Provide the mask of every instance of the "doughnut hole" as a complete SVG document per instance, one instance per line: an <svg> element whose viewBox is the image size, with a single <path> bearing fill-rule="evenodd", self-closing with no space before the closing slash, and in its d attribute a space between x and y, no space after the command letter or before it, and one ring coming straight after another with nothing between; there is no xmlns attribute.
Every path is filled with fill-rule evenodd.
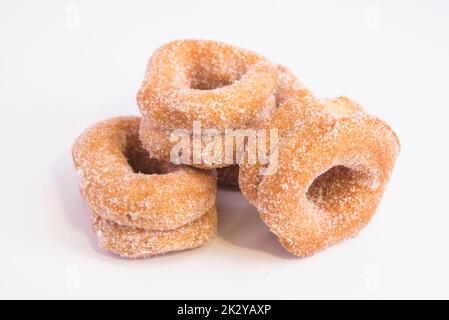
<svg viewBox="0 0 449 320"><path fill-rule="evenodd" d="M195 77L191 78L190 88L196 90L211 90L221 88L232 84L236 80L232 80L231 78L224 75L220 75L204 72L206 71L197 71Z"/></svg>
<svg viewBox="0 0 449 320"><path fill-rule="evenodd" d="M374 185L373 175L367 169L354 169L342 165L338 165L331 168L315 178L306 193L307 199L312 202L315 206L319 208L320 212L331 219L353 212L358 212L363 203L366 198L367 194L372 192Z"/></svg>
<svg viewBox="0 0 449 320"><path fill-rule="evenodd" d="M227 60L221 55L217 54L212 56L208 59L200 58L193 65L188 72L188 77L190 81L190 88L196 90L212 90L228 86L241 79L243 75L247 72L247 64L243 61L233 61Z"/></svg>
<svg viewBox="0 0 449 320"><path fill-rule="evenodd" d="M134 173L139 174L145 174L149 175L154 174L166 174L172 172L176 170L175 166L166 161L155 159L150 157L149 153L143 148L139 139L137 135L127 136L126 142L126 146L124 150L124 155L129 165Z"/></svg>

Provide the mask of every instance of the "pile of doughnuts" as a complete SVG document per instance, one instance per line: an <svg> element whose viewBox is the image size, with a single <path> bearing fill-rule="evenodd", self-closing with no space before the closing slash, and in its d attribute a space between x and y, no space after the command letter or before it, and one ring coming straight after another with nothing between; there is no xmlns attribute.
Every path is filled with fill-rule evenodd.
<svg viewBox="0 0 449 320"><path fill-rule="evenodd" d="M383 121L369 114L357 103L347 98L319 99L303 86L292 72L251 51L214 41L194 40L180 40L168 43L156 50L149 60L144 79L137 95L137 101L142 117L122 117L110 119L91 126L78 138L73 147L73 160L79 176L81 192L91 213L91 221L101 247L123 257L138 258L200 247L212 239L217 229L216 195L217 185L241 191L248 201L256 207L261 217L286 250L299 257L309 256L329 246L356 235L371 219L381 199L400 149L399 141L393 130ZM249 156L249 139L243 136L243 151L239 149L235 132L256 132L268 138L270 164L276 163L275 170L267 174L267 163ZM181 157L178 147L181 140L185 142ZM198 124L207 129L197 131ZM261 145L254 148L260 155Z"/></svg>
<svg viewBox="0 0 449 320"><path fill-rule="evenodd" d="M78 139L73 148L73 158L80 180L81 192L91 212L93 228L102 247L125 257L145 257L173 251L198 247L209 241L216 231L217 217L215 206L216 182L216 172L201 170L185 166L176 166L166 161L150 158L148 154L142 147L138 135L141 120L137 117L121 117L100 122L87 129Z"/></svg>

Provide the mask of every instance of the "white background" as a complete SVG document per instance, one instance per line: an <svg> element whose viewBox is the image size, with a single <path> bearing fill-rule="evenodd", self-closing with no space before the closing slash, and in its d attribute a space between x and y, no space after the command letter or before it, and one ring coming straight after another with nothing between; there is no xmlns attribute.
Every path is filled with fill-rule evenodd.
<svg viewBox="0 0 449 320"><path fill-rule="evenodd" d="M449 46L449 3L444 1L162 1L158 4L147 1L72 1L2 1L0 5L0 79L1 153L0 298L7 298L397 298L449 298L449 190L448 186ZM170 40L187 37L213 39L249 48L291 68L303 82L319 96L330 97L343 94L357 100L370 111L390 123L401 139L402 150L387 191L375 217L359 236L306 259L297 259L285 252L259 218L256 212L239 193L219 192L219 233L210 244L200 249L143 260L131 261L120 259L99 249L89 223L88 212L78 191L78 181L72 166L70 151L75 138L91 123L117 115L138 114L134 96L143 76L147 57L159 46Z"/></svg>

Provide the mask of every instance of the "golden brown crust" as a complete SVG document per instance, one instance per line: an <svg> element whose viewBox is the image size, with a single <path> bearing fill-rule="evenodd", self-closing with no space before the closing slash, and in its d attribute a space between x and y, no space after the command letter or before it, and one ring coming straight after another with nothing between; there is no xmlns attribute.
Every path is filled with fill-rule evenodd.
<svg viewBox="0 0 449 320"><path fill-rule="evenodd" d="M208 243L215 234L217 229L217 215L215 206L197 219L185 225L173 230L159 231L154 231L119 225L96 214L92 210L92 225L98 239L100 247L126 258L143 258L175 251L191 249L199 247Z"/></svg>
<svg viewBox="0 0 449 320"><path fill-rule="evenodd" d="M194 162L193 156L194 152L194 135L183 131L182 136L175 134L171 137L173 130L157 128L150 119L144 118L140 127L139 136L143 146L148 152L151 157L168 161L177 164L186 164L203 169L210 169L227 167L232 164L225 161L225 154L226 150L235 150L234 145L226 149L225 145L230 142L225 139L223 134L210 135L202 134L195 137L200 143L200 151L196 151L200 160ZM188 145L182 150L189 153L188 160L180 157L177 163L171 154L178 144ZM215 158L214 150L207 146L217 141L214 139L218 139L221 146L221 152L217 153ZM231 145L233 140L230 141Z"/></svg>
<svg viewBox="0 0 449 320"><path fill-rule="evenodd" d="M165 230L174 229L186 224L200 217L215 204L216 186L216 172L201 170L184 166L175 166L163 161L151 160L140 144L138 137L140 118L136 117L120 117L101 122L91 127L80 136L73 147L73 159L79 175L82 193L89 206L100 216L122 225L137 227L154 230ZM136 169L145 173L136 172Z"/></svg>
<svg viewBox="0 0 449 320"><path fill-rule="evenodd" d="M290 98L291 96L296 94L298 90L301 91L308 91L309 95L311 95L311 93L299 80L290 69L285 66L279 64L276 65L277 73L277 85L275 97L276 97L276 105L278 106L286 100Z"/></svg>
<svg viewBox="0 0 449 320"><path fill-rule="evenodd" d="M274 95L276 86L276 68L271 62L253 52L230 45L213 41L197 40L178 40L166 44L156 50L149 61L146 74L137 96L137 101L143 115L163 129L174 129L183 128L191 131L192 121L200 121L204 127L222 129L247 127L266 105L267 100Z"/></svg>
<svg viewBox="0 0 449 320"><path fill-rule="evenodd" d="M221 137L204 134L196 136L201 145L199 158L202 160L198 162L193 162L193 157L194 135L190 133L190 130L185 130L184 135L188 141L190 155L185 163L202 169L224 168L236 163L234 158L231 163L226 160L225 152L232 149L235 155L235 140L224 138L224 131L218 131ZM143 146L149 153L151 157L181 164L173 161L171 154L175 147L183 138L179 138L171 139L172 130L161 126L150 118L144 118L140 127L139 136ZM276 67L277 73L276 88L276 92L272 99L268 100L263 112L258 114L247 128L256 129L267 121L274 109L286 100L291 96L300 92L311 94L299 81L293 73L287 68L278 64ZM212 141L218 141L214 139L220 140L221 148L222 153L218 155L218 161L208 161L204 159L212 159L211 154L212 150L207 146ZM201 130L207 130L207 127L202 127Z"/></svg>
<svg viewBox="0 0 449 320"><path fill-rule="evenodd" d="M307 119L311 117L316 112L322 111L323 107L315 97L306 89L299 89L297 90L289 90L288 96L279 101L282 101L266 120L259 124L259 129L263 129L267 130L274 128L278 131L278 135L281 141L287 131L292 130L301 125ZM258 172L261 168L260 163L250 165L246 164L240 166L239 181L240 190L252 205L256 205L257 188L263 176ZM265 136L269 137L268 132Z"/></svg>
<svg viewBox="0 0 449 320"><path fill-rule="evenodd" d="M259 177L257 166L242 165L240 172L240 186L243 192L257 208L263 220L278 237L284 247L290 252L298 256L307 256L354 235L367 224L374 213L388 181L400 147L398 139L389 126L380 120L365 113L359 105L344 97L328 100L319 100L307 97L297 98L285 103L285 107L291 111L297 109L294 113L281 112L274 114L267 125L280 125L280 140L278 145L279 167L275 175Z"/></svg>

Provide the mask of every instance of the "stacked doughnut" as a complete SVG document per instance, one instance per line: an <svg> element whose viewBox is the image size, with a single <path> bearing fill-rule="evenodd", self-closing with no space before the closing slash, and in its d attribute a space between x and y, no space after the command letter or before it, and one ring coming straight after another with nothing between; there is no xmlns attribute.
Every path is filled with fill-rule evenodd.
<svg viewBox="0 0 449 320"><path fill-rule="evenodd" d="M216 231L217 219L215 205L216 183L216 172L206 171L184 166L175 166L165 161L151 158L141 145L138 135L141 120L137 117L120 117L101 122L87 129L78 139L73 148L73 158L80 180L81 192L91 212L93 228L102 247L124 257L134 258L151 256L172 251L194 248L206 244Z"/></svg>
<svg viewBox="0 0 449 320"><path fill-rule="evenodd" d="M208 242L215 233L217 222L215 203L217 175L219 185L241 189L242 193L257 209L262 219L288 251L300 257L311 255L328 246L355 235L372 217L384 191L399 151L399 142L393 130L381 120L370 115L358 104L344 97L329 99L317 99L286 67L274 64L256 53L230 45L212 41L181 40L162 45L150 58L145 76L137 95L137 103L143 117L125 117L112 119L96 124L83 133L73 147L73 157L81 182L81 191L91 211L93 226L102 247L125 257L145 257L173 251L198 247ZM266 162L253 161L237 148L237 136L227 137L229 132L254 130L268 135L275 128L278 139L269 138L270 162L276 163L276 171L266 174ZM179 142L188 147L179 152Z"/></svg>

